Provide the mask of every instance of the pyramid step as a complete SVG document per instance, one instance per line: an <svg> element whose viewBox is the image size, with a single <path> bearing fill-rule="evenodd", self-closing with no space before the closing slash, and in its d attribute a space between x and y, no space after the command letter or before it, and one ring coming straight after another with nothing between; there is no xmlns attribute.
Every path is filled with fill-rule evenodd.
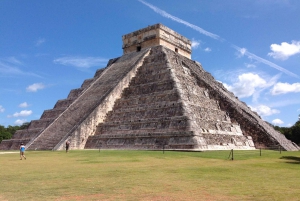
<svg viewBox="0 0 300 201"><path fill-rule="evenodd" d="M114 63L105 69L98 78L94 80L88 88L83 91L72 90L67 98L77 97L77 99L57 117L53 123L41 133L39 137L30 145L29 149L52 149L61 145L62 141L68 136L75 136L76 129L81 126L85 129L86 127L85 121L93 120L98 121L99 116L92 112L98 107L105 111L105 107L101 108L103 104L107 106L107 100L114 101L123 90L124 86L119 84L121 82L125 84L130 82L130 78L133 77L134 73L138 67L137 64L142 61L142 60L149 51L147 49L140 52L125 55L120 58ZM82 142L79 136L78 144ZM106 113L100 114L104 116Z"/></svg>
<svg viewBox="0 0 300 201"><path fill-rule="evenodd" d="M13 143L13 140L9 139L11 140L2 140L0 144L0 150L10 150Z"/></svg>
<svg viewBox="0 0 300 201"><path fill-rule="evenodd" d="M149 104L158 102L177 101L179 100L179 96L177 91L176 89L172 89L170 90L162 91L150 93L148 94L138 95L134 96L122 97L115 102L114 108L118 108L122 106L123 106L123 104L129 105L130 102L133 105L138 105Z"/></svg>
<svg viewBox="0 0 300 201"><path fill-rule="evenodd" d="M27 129L17 130L13 136L13 139L31 139L38 135L43 129L44 128L30 128L32 129Z"/></svg>
<svg viewBox="0 0 300 201"><path fill-rule="evenodd" d="M70 99L77 99L75 98L79 97L79 95L83 92L84 88L78 88L76 89L72 89L69 94L67 98Z"/></svg>
<svg viewBox="0 0 300 201"><path fill-rule="evenodd" d="M249 146L254 148L254 145L251 139L250 141L246 136L242 135L237 135L219 134L202 134L203 139L204 138L208 145L220 145L225 146L229 145L240 146Z"/></svg>
<svg viewBox="0 0 300 201"><path fill-rule="evenodd" d="M180 103L163 103L165 104L161 104L138 107L131 107L114 110L110 112L107 114L105 122L114 121L122 121L131 120L131 121L135 120L152 118L154 117L159 118L166 117L181 116L183 115L183 111L182 104Z"/></svg>
<svg viewBox="0 0 300 201"><path fill-rule="evenodd" d="M46 110L44 111L41 117L41 119L52 119L50 118L54 119L58 117L63 111L65 111L66 108L53 108L55 109Z"/></svg>
<svg viewBox="0 0 300 201"><path fill-rule="evenodd" d="M193 141L194 133L191 131L182 131L160 132L144 132L140 131L140 132L132 134L132 133L128 134L124 133L120 134L115 133L109 134L105 134L90 136L85 146L85 149L98 148L104 148L113 149L111 148L123 149L127 147L131 149L162 149L165 144L167 148L175 149L175 147L180 148L178 147L184 148L182 147L189 148L193 148L197 145L194 139Z"/></svg>
<svg viewBox="0 0 300 201"><path fill-rule="evenodd" d="M163 131L186 130L189 126L187 117L183 116L178 116L180 117L170 117L160 118L144 119L131 121L115 122L107 122L99 124L98 126L95 134L115 133L135 132L135 130L139 130L147 132L148 131L152 131L156 130L159 131Z"/></svg>
<svg viewBox="0 0 300 201"><path fill-rule="evenodd" d="M156 71L150 71L146 72L144 77L138 76L139 77L134 77L130 84L132 85L130 86L134 86L147 83L155 82L159 81L163 81L172 80L172 78L170 74L169 69L165 69L165 70L154 72Z"/></svg>
<svg viewBox="0 0 300 201"><path fill-rule="evenodd" d="M126 97L139 95L146 94L163 91L172 90L174 87L174 82L169 80L166 81L158 82L147 83L142 85L132 86L131 86L127 88L123 91L123 95L126 99Z"/></svg>
<svg viewBox="0 0 300 201"><path fill-rule="evenodd" d="M134 133L118 134L119 133L108 134L94 135L93 138L98 139L104 138L103 139L108 138L106 139L113 138L129 138L136 137L141 138L146 137L189 137L194 136L194 132L192 131L180 131L174 130L176 131L166 132L158 132L160 131L152 132L148 132L138 131Z"/></svg>
<svg viewBox="0 0 300 201"><path fill-rule="evenodd" d="M84 89L88 88L95 79L96 78L90 78L92 79L88 79L84 80L83 85L82 83L81 88L85 88Z"/></svg>
<svg viewBox="0 0 300 201"><path fill-rule="evenodd" d="M100 68L102 69L98 69L95 74L94 77L95 78L96 78L100 77L103 72L105 69L106 68Z"/></svg>
<svg viewBox="0 0 300 201"><path fill-rule="evenodd" d="M68 107L75 99L76 98L68 98L70 99L65 99L59 100L57 101L54 107L56 109L64 109Z"/></svg>
<svg viewBox="0 0 300 201"><path fill-rule="evenodd" d="M94 148L113 149L150 149L148 150L163 149L164 147L167 149L194 149L197 145L196 141L193 139L194 135L192 131L183 131L161 132L143 132L141 131L137 133L119 134L105 134L90 136L85 146L86 149Z"/></svg>
<svg viewBox="0 0 300 201"><path fill-rule="evenodd" d="M60 140L62 135L62 133L58 133L60 134L52 134L51 137L43 137L37 138L34 142L28 149L31 150L52 150L57 144Z"/></svg>
<svg viewBox="0 0 300 201"><path fill-rule="evenodd" d="M196 98L191 100L193 100L193 102L186 103L190 109L196 113L206 112L204 111L208 110L214 110L223 111L220 108L219 103L218 101L211 99L195 97ZM189 98L193 98L192 96ZM184 97L183 100L185 100ZM194 102L197 101L197 103Z"/></svg>
<svg viewBox="0 0 300 201"><path fill-rule="evenodd" d="M142 74L145 75L150 76L162 73L170 73L170 70L171 68L166 67L167 62L152 63L148 63L146 62L147 58L144 60L143 67L144 68L139 68L137 72L138 74Z"/></svg>
<svg viewBox="0 0 300 201"><path fill-rule="evenodd" d="M16 139L2 140L2 142L0 144L0 150L19 150L20 146L21 143L26 144L31 140L27 138L28 139Z"/></svg>
<svg viewBox="0 0 300 201"><path fill-rule="evenodd" d="M30 124L29 128L34 128L38 129L39 128L43 129L47 127L49 124L53 122L54 118L45 118L38 120L34 120L30 122Z"/></svg>
<svg viewBox="0 0 300 201"><path fill-rule="evenodd" d="M138 111L148 110L155 109L153 110L164 108L173 107L177 107L182 106L182 102L176 101L165 101L155 102L153 101L148 104L139 104L134 101L131 101L123 100L118 103L118 107L114 107L113 111L108 112L111 113L121 113L125 112Z"/></svg>

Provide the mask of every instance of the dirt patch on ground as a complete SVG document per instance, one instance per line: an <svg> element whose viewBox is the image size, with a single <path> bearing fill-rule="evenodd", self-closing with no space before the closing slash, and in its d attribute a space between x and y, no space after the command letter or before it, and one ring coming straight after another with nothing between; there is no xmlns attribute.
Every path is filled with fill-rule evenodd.
<svg viewBox="0 0 300 201"><path fill-rule="evenodd" d="M0 152L0 156L2 154L6 154L19 153L17 152Z"/></svg>
<svg viewBox="0 0 300 201"><path fill-rule="evenodd" d="M195 193L195 192L176 194L178 193L167 195L165 194L167 193L162 193L162 195L152 194L137 195L135 196L122 193L116 193L115 195L95 194L91 195L71 196L60 197L59 199L56 199L56 201L69 201L74 200L78 201L85 200L94 201L99 200L104 201L125 200L133 200L154 201L185 201L189 200L206 201L222 201L226 200L231 201L246 200L250 200L245 197L241 198L242 197L234 197L226 195L212 195L210 194L199 190L199 192Z"/></svg>
<svg viewBox="0 0 300 201"><path fill-rule="evenodd" d="M105 199L105 195L103 194L96 194L92 195L88 195L74 196L67 196L61 197L55 200L58 201L66 201L77 200L75 201L80 200L101 200L105 201L108 199Z"/></svg>

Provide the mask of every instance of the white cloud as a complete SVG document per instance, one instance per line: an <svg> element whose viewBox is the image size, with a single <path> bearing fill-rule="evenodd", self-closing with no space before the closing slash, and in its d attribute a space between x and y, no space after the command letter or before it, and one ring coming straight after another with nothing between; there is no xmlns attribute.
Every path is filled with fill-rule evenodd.
<svg viewBox="0 0 300 201"><path fill-rule="evenodd" d="M26 102L19 104L19 107L24 108L28 107L29 105L28 106L27 102Z"/></svg>
<svg viewBox="0 0 300 201"><path fill-rule="evenodd" d="M13 57L10 57L6 59L1 59L0 57L0 72L1 74L14 75L24 75L29 76L42 77L38 75L33 73L27 72L25 72L19 69L16 65L23 65L21 61L18 60Z"/></svg>
<svg viewBox="0 0 300 201"><path fill-rule="evenodd" d="M44 43L45 43L46 40L44 38L40 38L35 42L35 46L39 46Z"/></svg>
<svg viewBox="0 0 300 201"><path fill-rule="evenodd" d="M255 68L257 66L254 64L245 63L246 67L249 68Z"/></svg>
<svg viewBox="0 0 300 201"><path fill-rule="evenodd" d="M292 41L292 43L290 44L286 42L282 42L280 45L276 44L272 44L270 47L270 48L272 52L271 52L267 54L275 59L285 60L289 58L289 57L300 53L300 41Z"/></svg>
<svg viewBox="0 0 300 201"><path fill-rule="evenodd" d="M28 121L25 119L19 119L15 121L14 124L17 125L21 125L26 122Z"/></svg>
<svg viewBox="0 0 300 201"><path fill-rule="evenodd" d="M89 68L93 66L102 66L106 64L108 60L103 58L97 57L63 57L54 60L54 63L63 65L68 66L73 66L81 68Z"/></svg>
<svg viewBox="0 0 300 201"><path fill-rule="evenodd" d="M199 32L200 33L205 35L214 39L220 40L224 40L220 38L221 37L217 35L207 31L195 25L181 19L170 14L165 11L160 9L157 7L153 6L153 5L146 2L147 1L139 0L142 3L150 8L155 12L166 18L168 18L172 20L185 25Z"/></svg>
<svg viewBox="0 0 300 201"><path fill-rule="evenodd" d="M4 63L0 61L0 72L6 74L23 74L23 72L19 69L6 63Z"/></svg>
<svg viewBox="0 0 300 201"><path fill-rule="evenodd" d="M191 45L193 49L196 49L201 45L201 41L200 40L196 40L193 38L191 42ZM208 47L203 50L206 52L210 52L211 50L212 49Z"/></svg>
<svg viewBox="0 0 300 201"><path fill-rule="evenodd" d="M18 65L22 65L23 63L14 57L8 57L6 61L10 63Z"/></svg>
<svg viewBox="0 0 300 201"><path fill-rule="evenodd" d="M168 18L172 20L185 25L199 32L200 33L217 40L221 41L225 41L226 40L217 35L207 31L195 25L181 19L170 14L163 10L159 9L159 8L152 5L143 0L137 0L152 9L155 12L166 18ZM252 53L248 52L246 48L241 48L237 46L232 44L232 47L236 49L240 52L240 57L246 55L250 58L265 64L276 69L289 75L298 78L299 76L275 64Z"/></svg>
<svg viewBox="0 0 300 201"><path fill-rule="evenodd" d="M17 112L12 115L8 115L9 118L14 117L23 117L28 116L32 114L32 111L30 110L22 110L21 112Z"/></svg>
<svg viewBox="0 0 300 201"><path fill-rule="evenodd" d="M275 109L271 109L271 108L265 105L259 105L255 107L251 106L249 106L252 110L253 111L257 112L260 116L269 116L271 115L280 113L280 111Z"/></svg>
<svg viewBox="0 0 300 201"><path fill-rule="evenodd" d="M42 83L35 83L31 85L26 88L27 91L30 92L36 92L38 90L45 88L44 84Z"/></svg>
<svg viewBox="0 0 300 201"><path fill-rule="evenodd" d="M210 52L211 50L211 48L208 48L208 47L203 50L206 52Z"/></svg>
<svg viewBox="0 0 300 201"><path fill-rule="evenodd" d="M238 51L238 57L243 57L245 54L247 50L246 48L236 48Z"/></svg>
<svg viewBox="0 0 300 201"><path fill-rule="evenodd" d="M283 107L293 105L299 105L300 103L300 99L295 97L295 98L282 99L278 101L272 101L272 103L268 104L270 107Z"/></svg>
<svg viewBox="0 0 300 201"><path fill-rule="evenodd" d="M249 52L246 48L241 48L234 45L231 46L237 50L238 50L239 54L238 56L240 57L245 55L249 57L247 58L253 59L259 62L263 63L267 65L291 76L296 77L298 78L299 76L287 70L280 66L258 56L254 54Z"/></svg>
<svg viewBox="0 0 300 201"><path fill-rule="evenodd" d="M5 111L5 107L4 109L2 105L0 105L0 113L4 112Z"/></svg>
<svg viewBox="0 0 300 201"><path fill-rule="evenodd" d="M293 92L294 93L300 92L300 83L295 83L291 84L287 83L283 83L279 82L280 83L276 83L271 90L271 94L274 95L284 94Z"/></svg>
<svg viewBox="0 0 300 201"><path fill-rule="evenodd" d="M275 125L280 125L284 123L282 120L278 119L275 119L271 122Z"/></svg>
<svg viewBox="0 0 300 201"><path fill-rule="evenodd" d="M240 98L253 96L252 95L256 92L256 90L260 88L264 88L268 86L266 81L258 75L257 74L249 73L245 73L240 75L239 74L237 82L233 83L233 85L224 84L225 87L230 91Z"/></svg>
<svg viewBox="0 0 300 201"><path fill-rule="evenodd" d="M200 43L201 42L194 39L193 40L192 38L191 45L193 49L197 49L199 47Z"/></svg>

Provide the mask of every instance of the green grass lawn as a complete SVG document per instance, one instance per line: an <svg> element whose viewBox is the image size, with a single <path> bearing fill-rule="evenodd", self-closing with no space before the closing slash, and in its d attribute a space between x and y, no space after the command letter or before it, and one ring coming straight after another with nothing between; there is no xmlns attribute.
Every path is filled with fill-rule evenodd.
<svg viewBox="0 0 300 201"><path fill-rule="evenodd" d="M68 153L61 151L50 152L46 151L26 151L27 160L19 160L19 153L0 154L0 200L124 200L141 200L145 201L172 200L260 200L300 200L300 152L291 152L263 151L260 157L258 151L234 151L234 161L228 159L230 151L192 152L178 152L140 151L79 150L72 151Z"/></svg>

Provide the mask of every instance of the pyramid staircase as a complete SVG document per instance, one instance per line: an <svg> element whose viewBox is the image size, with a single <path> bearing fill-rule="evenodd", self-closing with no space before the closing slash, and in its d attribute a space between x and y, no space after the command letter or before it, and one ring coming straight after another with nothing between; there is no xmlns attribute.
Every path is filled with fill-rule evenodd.
<svg viewBox="0 0 300 201"><path fill-rule="evenodd" d="M129 87L125 88L120 99L117 100L112 110L108 112L104 121L98 125L94 136L90 136L84 148L134 149L148 149L191 150L220 149L229 149L231 146L239 149L254 149L254 145L250 137L245 137L237 124L233 124L226 112L221 110L216 100L210 99L206 88L200 87L196 84L196 79L192 76L188 66L183 66L181 61L183 57L161 46L151 48L150 54L145 59L134 78L130 82Z"/></svg>
<svg viewBox="0 0 300 201"><path fill-rule="evenodd" d="M141 58L147 51L140 52L142 53L128 55L121 58L112 60L105 69L92 80L88 80L89 84L85 83L83 85L87 87L77 94L77 90L73 91L78 97L46 128L31 142L27 144L29 150L51 150L62 149L64 143L69 137L77 140L72 140L71 147L79 148L84 146L87 137L93 133L96 125L102 119L105 114L107 109L113 100L126 84L127 80L130 79L130 72L134 69ZM99 109L103 112L98 112Z"/></svg>
<svg viewBox="0 0 300 201"><path fill-rule="evenodd" d="M20 143L28 144L27 146L33 142L48 126L68 108L80 95L83 91L87 89L93 81L99 77L104 70L105 69L100 69L95 72L94 78L85 80L80 88L71 90L67 98L62 100L58 100L55 105L53 109L47 110L44 111L39 120L32 120L29 124L28 129L19 130L13 135L12 139L7 140L3 140L0 145L0 150L14 150L19 149Z"/></svg>
<svg viewBox="0 0 300 201"><path fill-rule="evenodd" d="M239 100L220 83L204 70L200 64L185 57L163 46L154 46L138 52L129 53L110 61L105 69L98 70L93 78L84 81L81 88L72 90L67 99L59 100L55 105L53 109L44 111L40 119L31 122L28 129L17 131L12 140L4 140L0 145L0 149L18 149L20 142L26 143L28 150L60 150L64 148L64 143L67 139L71 141L71 149L96 149L100 148L113 149L133 149L156 150L160 149L179 150L209 150L240 149L249 150L261 147L280 145L286 150L296 151L300 148L272 128L269 124L265 122L245 104Z"/></svg>

